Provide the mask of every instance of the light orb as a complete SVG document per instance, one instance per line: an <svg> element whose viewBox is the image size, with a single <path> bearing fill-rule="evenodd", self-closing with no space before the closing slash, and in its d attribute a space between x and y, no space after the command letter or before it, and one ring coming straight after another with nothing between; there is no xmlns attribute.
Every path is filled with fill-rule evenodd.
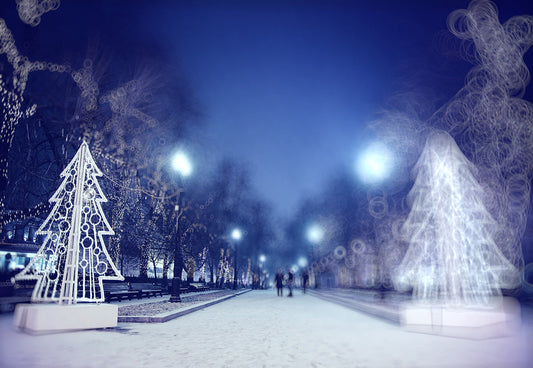
<svg viewBox="0 0 533 368"><path fill-rule="evenodd" d="M238 229L234 229L231 234L232 239L238 241L242 238L242 232L241 230L237 228Z"/></svg>
<svg viewBox="0 0 533 368"><path fill-rule="evenodd" d="M308 263L308 260L304 257L300 257L298 260L298 265L302 268L303 268L307 267Z"/></svg>
<svg viewBox="0 0 533 368"><path fill-rule="evenodd" d="M190 176L193 170L193 167L191 162L185 153L180 151L176 153L172 160L172 167L177 171L183 176L185 177Z"/></svg>
<svg viewBox="0 0 533 368"><path fill-rule="evenodd" d="M392 154L384 144L380 142L375 142L370 145L360 156L356 164L356 172L363 182L368 183L375 183L386 179L391 174L393 164Z"/></svg>
<svg viewBox="0 0 533 368"><path fill-rule="evenodd" d="M315 224L312 224L307 230L307 239L312 243L318 243L323 239L324 235L324 231L319 225Z"/></svg>

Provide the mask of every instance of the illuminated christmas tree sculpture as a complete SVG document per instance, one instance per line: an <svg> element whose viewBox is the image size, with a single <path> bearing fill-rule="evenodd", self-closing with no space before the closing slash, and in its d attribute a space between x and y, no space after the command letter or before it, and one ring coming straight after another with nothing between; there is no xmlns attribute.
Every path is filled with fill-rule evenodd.
<svg viewBox="0 0 533 368"><path fill-rule="evenodd" d="M493 239L492 232L497 228L496 223L487 210L483 202L483 189L474 176L476 168L462 153L452 137L444 131L436 131L429 136L424 149L415 167L416 179L408 198L411 205L411 211L403 227L404 234L409 244L408 250L399 268L399 276L396 281L399 288L413 288L413 299L419 302L442 303L450 305L487 305L496 297L501 297L501 289L515 287L518 281L518 271L505 257Z"/></svg>
<svg viewBox="0 0 533 368"><path fill-rule="evenodd" d="M96 178L102 175L91 155L87 144L83 142L75 156L61 174L63 181L58 189L49 201L55 205L36 233L45 236L43 244L36 255L24 270L15 276L15 280L24 280L33 279L37 280L32 296L32 302L57 302L61 304L74 304L78 302L104 302L103 280L123 280L123 279L110 257L103 240L103 235L114 235L101 207L101 203L107 201Z"/></svg>

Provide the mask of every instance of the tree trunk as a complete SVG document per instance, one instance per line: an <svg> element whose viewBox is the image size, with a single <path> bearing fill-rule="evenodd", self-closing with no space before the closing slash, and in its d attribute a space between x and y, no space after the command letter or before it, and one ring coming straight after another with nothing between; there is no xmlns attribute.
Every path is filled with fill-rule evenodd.
<svg viewBox="0 0 533 368"><path fill-rule="evenodd" d="M170 264L169 259L169 257L166 253L163 260L163 266L162 283L163 287L166 287L168 284L168 272Z"/></svg>
<svg viewBox="0 0 533 368"><path fill-rule="evenodd" d="M154 277L156 281L157 279L157 270L156 259L154 259L156 258L152 259L154 274Z"/></svg>
<svg viewBox="0 0 533 368"><path fill-rule="evenodd" d="M148 264L149 260L148 253L148 247L146 243L144 243L141 247L140 263L139 267L140 271L139 273L139 277L144 280L148 278L147 271L148 273Z"/></svg>
<svg viewBox="0 0 533 368"><path fill-rule="evenodd" d="M193 258L191 257L189 257L187 261L186 267L187 275L187 282L189 283L194 282L194 278L195 266L196 264Z"/></svg>

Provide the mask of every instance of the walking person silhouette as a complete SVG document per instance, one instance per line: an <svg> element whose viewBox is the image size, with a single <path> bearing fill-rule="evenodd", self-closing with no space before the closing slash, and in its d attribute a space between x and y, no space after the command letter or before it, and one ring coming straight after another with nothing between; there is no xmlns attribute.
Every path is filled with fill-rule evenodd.
<svg viewBox="0 0 533 368"><path fill-rule="evenodd" d="M288 297L292 297L293 295L293 291L294 275L293 271L289 268L288 271L288 276L287 285L289 289L289 293Z"/></svg>
<svg viewBox="0 0 533 368"><path fill-rule="evenodd" d="M302 275L302 282L303 292L305 295L309 280L309 275L307 269L305 269Z"/></svg>
<svg viewBox="0 0 533 368"><path fill-rule="evenodd" d="M275 276L275 281L277 289L277 296L283 296L283 282L284 276L283 272L281 268L279 268Z"/></svg>

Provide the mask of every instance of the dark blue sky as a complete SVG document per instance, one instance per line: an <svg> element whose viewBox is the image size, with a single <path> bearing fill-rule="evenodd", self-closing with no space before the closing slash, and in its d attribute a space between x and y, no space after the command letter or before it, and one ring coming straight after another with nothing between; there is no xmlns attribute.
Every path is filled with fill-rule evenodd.
<svg viewBox="0 0 533 368"><path fill-rule="evenodd" d="M197 165L211 167L214 161L226 155L245 162L251 170L254 185L265 199L272 202L279 215L290 215L301 198L315 194L335 171L352 167L358 154L369 142L369 134L365 127L396 93L410 92L410 88L432 90L437 99L445 101L460 87L466 71L465 64L447 50L442 35L446 28L446 16L455 9L467 7L469 1L447 0L415 1L315 1L311 0L139 1L64 1L58 10L44 15L40 26L28 32L55 34L57 54L68 55L67 48L80 55L87 48L87 39L98 38L102 48L112 50L115 43L132 43L132 55L142 54L144 49L159 48L168 60L190 85L203 115L204 125L196 136ZM533 5L526 1L497 1L501 20L523 13L533 14Z"/></svg>
<svg viewBox="0 0 533 368"><path fill-rule="evenodd" d="M446 81L447 86L433 85L439 98L445 99L460 88L466 70L457 57L440 58L446 47L438 36L446 30L446 17L452 10L468 6L468 1L236 1L180 2L169 11L150 6L140 26L150 31L158 41L170 48L190 82L204 110L208 124L207 140L213 155L222 152L249 163L252 170L255 185L266 198L272 201L282 214L289 214L302 197L314 194L339 167L351 170L358 154L369 142L365 126L396 92L406 92L414 84ZM515 1L513 6L501 9L502 18L533 10Z"/></svg>

